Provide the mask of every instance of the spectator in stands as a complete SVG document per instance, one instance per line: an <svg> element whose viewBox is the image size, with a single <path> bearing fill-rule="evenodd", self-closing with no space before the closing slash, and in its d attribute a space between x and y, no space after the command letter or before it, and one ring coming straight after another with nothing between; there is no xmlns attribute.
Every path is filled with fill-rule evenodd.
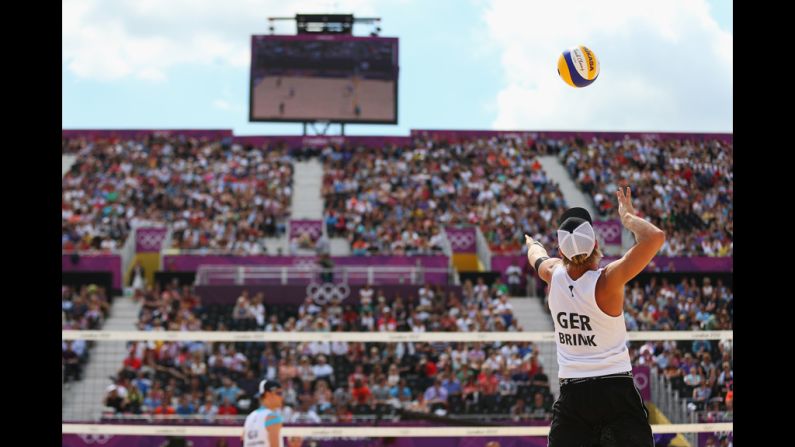
<svg viewBox="0 0 795 447"><path fill-rule="evenodd" d="M234 415L238 414L238 410L236 406L232 402L228 396L225 396L221 402L223 403L218 407L218 415Z"/></svg>
<svg viewBox="0 0 795 447"><path fill-rule="evenodd" d="M334 403L338 406L347 406L353 404L353 397L350 391L349 391L347 383L340 383L337 387L332 396Z"/></svg>
<svg viewBox="0 0 795 447"><path fill-rule="evenodd" d="M309 357L305 355L301 359L300 364L298 367L298 378L302 381L306 383L310 383L314 381L316 377L312 365L311 365Z"/></svg>
<svg viewBox="0 0 795 447"><path fill-rule="evenodd" d="M377 411L381 412L387 405L390 398L390 389L385 375L380 375L376 380L371 390L373 398L373 403L378 407Z"/></svg>
<svg viewBox="0 0 795 447"><path fill-rule="evenodd" d="M389 392L390 397L389 402L396 408L406 407L404 406L411 400L412 394L412 390L408 387L405 379L401 378L398 383L390 387Z"/></svg>
<svg viewBox="0 0 795 447"><path fill-rule="evenodd" d="M253 317L256 323L256 330L263 330L265 323L266 312L265 307L263 303L264 297L264 293L258 292L251 301L249 307L249 312Z"/></svg>
<svg viewBox="0 0 795 447"><path fill-rule="evenodd" d="M198 412L201 415L205 416L205 420L208 422L212 422L218 413L219 409L215 404L212 396L206 396L204 404L199 407Z"/></svg>
<svg viewBox="0 0 795 447"><path fill-rule="evenodd" d="M156 408L160 406L164 395L162 390L160 387L159 382L155 382L152 388L147 392L143 402L142 408L142 412L148 414L152 414Z"/></svg>
<svg viewBox="0 0 795 447"><path fill-rule="evenodd" d="M372 394L368 386L360 379L355 379L353 387L351 391L352 400L356 406L361 406L370 405L372 401Z"/></svg>
<svg viewBox="0 0 795 447"><path fill-rule="evenodd" d="M484 407L491 408L496 404L496 399L499 387L499 378L493 373L491 369L487 367L484 367L478 377L477 381L479 386L479 390Z"/></svg>
<svg viewBox="0 0 795 447"><path fill-rule="evenodd" d="M429 413L429 408L425 400L424 393L419 393L414 401L411 402L405 407L408 411L422 413Z"/></svg>
<svg viewBox="0 0 795 447"><path fill-rule="evenodd" d="M549 387L549 377L544 373L543 369L544 369L542 365L539 365L533 374L531 370L532 376L531 385L542 387ZM537 352L539 351L534 351L533 355L537 360Z"/></svg>
<svg viewBox="0 0 795 447"><path fill-rule="evenodd" d="M533 405L530 412L531 418L538 420L549 420L551 416L550 410L545 402L545 399L543 394L537 391L534 395Z"/></svg>
<svg viewBox="0 0 795 447"><path fill-rule="evenodd" d="M349 423L353 421L353 414L350 410L346 405L337 405L335 419L336 417L336 422L341 423Z"/></svg>
<svg viewBox="0 0 795 447"><path fill-rule="evenodd" d="M294 378L298 376L298 367L296 363L294 355L290 351L285 358L283 356L279 363L278 372L279 382L285 384L291 382Z"/></svg>
<svg viewBox="0 0 795 447"><path fill-rule="evenodd" d="M523 398L519 397L514 405L510 409L510 414L513 420L517 421L522 420L527 418L530 412L525 403L525 401Z"/></svg>
<svg viewBox="0 0 795 447"><path fill-rule="evenodd" d="M317 413L313 409L310 401L306 400L301 402L298 411L294 411L286 421L290 423L305 424L319 424L321 420Z"/></svg>
<svg viewBox="0 0 795 447"><path fill-rule="evenodd" d="M142 290L146 287L145 276L145 270L142 265L140 261L136 261L129 276L130 280L128 285L137 290Z"/></svg>
<svg viewBox="0 0 795 447"><path fill-rule="evenodd" d="M511 266L508 267L504 273L507 278L507 283L510 289L510 294L513 296L522 296L521 286L520 288L522 274L522 270L519 266L517 261L513 261Z"/></svg>
<svg viewBox="0 0 795 447"><path fill-rule="evenodd" d="M399 369L397 363L393 363L389 366L387 378L387 382L391 387L395 386L399 383L401 378Z"/></svg>
<svg viewBox="0 0 795 447"><path fill-rule="evenodd" d="M69 340L64 342L66 346L62 352L62 359L64 367L64 378L65 382L72 380L81 380L81 376L80 359L77 353L72 349L73 341Z"/></svg>
<svg viewBox="0 0 795 447"><path fill-rule="evenodd" d="M130 350L128 357L124 359L123 365L124 363L124 368L134 373L141 369L142 363L142 359L138 358L136 355L135 349L134 348Z"/></svg>
<svg viewBox="0 0 795 447"><path fill-rule="evenodd" d="M703 376L701 372L701 368L697 366L690 368L689 372L684 376L684 383L688 386L692 388L696 387L700 384L706 380Z"/></svg>
<svg viewBox="0 0 795 447"><path fill-rule="evenodd" d="M503 366L501 373L499 376L499 383L498 392L501 399L516 395L518 389L518 385L512 378L508 370L507 366Z"/></svg>
<svg viewBox="0 0 795 447"><path fill-rule="evenodd" d="M711 389L708 385L706 379L702 378L700 383L693 391L692 400L696 405L698 409L703 410L707 401L708 401L711 395Z"/></svg>
<svg viewBox="0 0 795 447"><path fill-rule="evenodd" d="M124 408L124 399L119 393L118 389L114 387L107 394L104 402L105 406L113 409L115 413L121 413Z"/></svg>
<svg viewBox="0 0 795 447"><path fill-rule="evenodd" d="M266 325L264 330L267 332L280 332L284 330L282 325L278 322L278 317L275 315L271 315L270 318L269 323Z"/></svg>
<svg viewBox="0 0 795 447"><path fill-rule="evenodd" d="M159 405L155 408L153 413L156 415L172 415L176 414L175 408L172 404L172 394L170 391L166 391L163 396Z"/></svg>
<svg viewBox="0 0 795 447"><path fill-rule="evenodd" d="M321 281L324 283L329 283L333 282L333 276L334 262L330 256L325 254L319 256L318 262L318 266L321 268L322 272L320 275Z"/></svg>
<svg viewBox="0 0 795 447"><path fill-rule="evenodd" d="M489 290L488 286L485 283L482 277L477 277L477 284L473 287L474 297L477 301L482 302L487 299Z"/></svg>
<svg viewBox="0 0 795 447"><path fill-rule="evenodd" d="M176 414L184 416L191 415L196 413L196 409L193 403L189 400L189 396L186 394L182 394L179 398L179 403L176 408Z"/></svg>
<svg viewBox="0 0 795 447"><path fill-rule="evenodd" d="M254 401L258 392L258 388L260 380L255 377L253 369L247 368L244 373L244 377L238 380L238 384L240 388L243 392L243 396L247 399Z"/></svg>
<svg viewBox="0 0 795 447"><path fill-rule="evenodd" d="M717 379L717 385L722 389L726 387L733 382L733 372L731 369L729 362L722 362L722 369Z"/></svg>
<svg viewBox="0 0 795 447"><path fill-rule="evenodd" d="M313 367L313 372L314 376L318 379L323 379L333 381L333 376L334 370L332 366L326 363L326 357L323 355L319 355L317 358L317 363Z"/></svg>
<svg viewBox="0 0 795 447"><path fill-rule="evenodd" d="M316 386L314 394L314 400L316 407L316 411L321 414L328 412L332 408L333 400L333 396L331 391L326 381L324 380L318 380Z"/></svg>
<svg viewBox="0 0 795 447"><path fill-rule="evenodd" d="M222 386L216 389L215 392L217 401L226 403L229 402L236 402L239 397L243 395L243 391L228 377L222 377Z"/></svg>
<svg viewBox="0 0 795 447"><path fill-rule="evenodd" d="M424 400L432 413L439 409L447 409L448 392L446 388L442 386L442 382L440 379L436 379L432 386L428 387L424 394Z"/></svg>
<svg viewBox="0 0 795 447"><path fill-rule="evenodd" d="M700 365L704 375L706 381L706 385L712 390L716 385L719 372L717 364L713 362L711 356L709 352L704 352L701 358Z"/></svg>
<svg viewBox="0 0 795 447"><path fill-rule="evenodd" d="M448 396L461 396L462 392L461 384L459 380L453 372L451 368L449 368L449 371L444 374L442 381L442 386L446 389Z"/></svg>

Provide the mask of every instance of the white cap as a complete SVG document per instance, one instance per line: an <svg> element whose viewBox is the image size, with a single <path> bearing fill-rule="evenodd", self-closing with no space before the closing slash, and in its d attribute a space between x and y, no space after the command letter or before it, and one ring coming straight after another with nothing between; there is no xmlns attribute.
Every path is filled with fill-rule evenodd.
<svg viewBox="0 0 795 447"><path fill-rule="evenodd" d="M560 251L566 258L571 259L576 256L584 254L589 255L593 252L596 242L596 237L593 228L589 222L584 221L571 232L564 229L558 229L557 232Z"/></svg>
<svg viewBox="0 0 795 447"><path fill-rule="evenodd" d="M258 390L259 391L258 396L262 396L265 392L277 388L281 388L281 386L277 381L270 380L270 381L266 379L261 381L259 385Z"/></svg>

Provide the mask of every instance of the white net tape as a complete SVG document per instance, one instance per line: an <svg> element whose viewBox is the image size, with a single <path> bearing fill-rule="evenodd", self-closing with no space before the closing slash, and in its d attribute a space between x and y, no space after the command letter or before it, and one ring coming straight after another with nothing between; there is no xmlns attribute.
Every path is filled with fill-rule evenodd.
<svg viewBox="0 0 795 447"><path fill-rule="evenodd" d="M385 437L442 437L487 436L503 437L518 436L547 436L550 428L545 426L525 427L354 427L309 427L305 426L297 427L284 426L281 436L353 438L368 437L372 438ZM62 424L62 434L87 434L161 436L200 436L223 437L240 437L241 427L178 426L109 425L88 424ZM673 424L651 425L653 433L679 433L724 432L733 431L733 423L713 423L709 424Z"/></svg>
<svg viewBox="0 0 795 447"><path fill-rule="evenodd" d="M64 330L62 334L62 340L105 340L128 341L192 341L199 340L211 342L239 342L250 341L273 342L365 342L372 343L427 342L517 342L525 341L544 342L554 341L554 332L421 332L417 333L401 332L226 332L200 331L86 331ZM704 340L733 340L733 331L639 331L627 333L630 341Z"/></svg>
<svg viewBox="0 0 795 447"><path fill-rule="evenodd" d="M362 342L366 343L499 342L554 342L554 332L426 332L422 333L392 332L231 332L193 331L85 331L63 330L62 340L113 341L162 341L189 342L199 340L207 342ZM457 427L371 427L293 426L286 425L283 430L283 436L356 438L415 437L512 436L546 436L549 432L549 426ZM185 436L240 437L241 427L209 426L87 424L68 423L62 425L62 434L161 436ZM640 331L627 333L630 341L733 340L733 331ZM653 433L704 433L733 431L733 423L672 424L652 425Z"/></svg>

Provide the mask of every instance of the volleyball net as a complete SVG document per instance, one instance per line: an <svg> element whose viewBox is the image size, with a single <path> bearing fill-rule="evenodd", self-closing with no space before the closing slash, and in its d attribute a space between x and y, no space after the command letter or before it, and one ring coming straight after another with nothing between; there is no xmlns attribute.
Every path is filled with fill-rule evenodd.
<svg viewBox="0 0 795 447"><path fill-rule="evenodd" d="M283 436L303 438L303 447L337 447L398 444L421 447L496 445L517 447L546 445L552 405L559 392L553 332L270 332L62 331L64 350L76 353L64 356L63 445L187 445L200 446L239 445L244 417L257 408L256 387L263 377L281 382L285 399ZM716 403L726 385L713 383L705 400L693 399L693 387L681 383L671 371L671 363L732 357L732 331L629 332L635 382L648 407L657 445L719 445L720 438L730 439L733 429L731 408Z"/></svg>

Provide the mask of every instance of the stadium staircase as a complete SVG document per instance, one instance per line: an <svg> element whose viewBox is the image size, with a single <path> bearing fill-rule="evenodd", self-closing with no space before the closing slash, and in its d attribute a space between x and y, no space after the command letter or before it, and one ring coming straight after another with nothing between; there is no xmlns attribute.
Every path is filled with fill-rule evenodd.
<svg viewBox="0 0 795 447"><path fill-rule="evenodd" d="M291 218L296 219L322 219L323 215L323 201L321 193L321 189L323 176L323 168L321 162L316 158L312 158L306 161L294 162L294 173L292 203L292 211Z"/></svg>
<svg viewBox="0 0 795 447"><path fill-rule="evenodd" d="M549 178L558 184L566 202L569 207L582 207L588 210L592 217L597 215L592 201L585 193L580 190L563 165L556 156L547 155L538 157L540 163Z"/></svg>
<svg viewBox="0 0 795 447"><path fill-rule="evenodd" d="M323 219L324 201L322 196L323 164L316 158L312 158L306 161L294 162L294 174L291 219ZM335 256L343 256L350 255L350 245L346 238L330 238L330 255ZM299 249L296 254L303 255L314 255L316 251ZM285 236L283 243L285 244L284 252L288 253L287 246L289 242ZM275 253L268 246L269 253Z"/></svg>
<svg viewBox="0 0 795 447"><path fill-rule="evenodd" d="M64 177L76 160L78 156L72 155L62 155L62 178Z"/></svg>
<svg viewBox="0 0 795 447"><path fill-rule="evenodd" d="M550 179L558 183L562 194L566 202L568 207L582 207L588 210L592 217L598 216L597 212L593 205L593 201L584 192L579 189L574 181L569 174L565 167L556 156L548 155L538 157L539 161L547 175ZM634 239L626 229L622 233L622 247L615 246L603 246L602 248L605 255L615 255L619 256L634 244Z"/></svg>
<svg viewBox="0 0 795 447"><path fill-rule="evenodd" d="M89 359L83 372L83 380L73 382L64 389L62 399L64 420L99 420L104 406L105 389L112 384L111 377L116 375L122 365L126 355L124 350L119 348L119 341L96 341L94 346L89 351ZM133 301L130 296L115 297L110 311L110 316L103 326L102 330L136 330L135 323L137 322L141 304Z"/></svg>
<svg viewBox="0 0 795 447"><path fill-rule="evenodd" d="M511 298L510 302L513 307L513 312L518 324L526 332L551 332L554 330L553 323L548 311L545 306L543 298L539 297L522 298ZM544 368L544 371L550 379L550 389L555 398L559 396L558 369L555 343L544 342L535 344L540 348L539 359Z"/></svg>

